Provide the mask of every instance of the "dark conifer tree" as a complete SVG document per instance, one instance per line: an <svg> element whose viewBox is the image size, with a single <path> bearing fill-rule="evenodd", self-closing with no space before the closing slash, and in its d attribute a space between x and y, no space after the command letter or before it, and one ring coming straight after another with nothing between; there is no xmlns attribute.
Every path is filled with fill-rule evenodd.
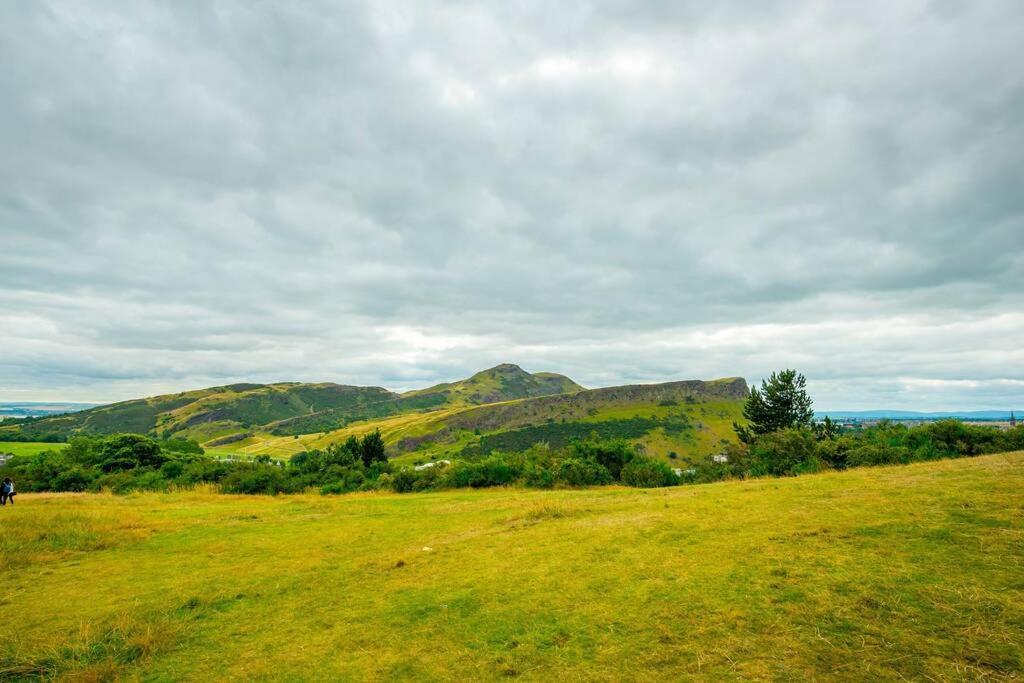
<svg viewBox="0 0 1024 683"><path fill-rule="evenodd" d="M734 425L737 434L743 443L752 443L758 436L793 427L810 427L814 416L812 400L806 390L806 378L790 368L772 374L767 380L763 380L760 389L753 387L744 406L743 414L750 424L746 426Z"/></svg>

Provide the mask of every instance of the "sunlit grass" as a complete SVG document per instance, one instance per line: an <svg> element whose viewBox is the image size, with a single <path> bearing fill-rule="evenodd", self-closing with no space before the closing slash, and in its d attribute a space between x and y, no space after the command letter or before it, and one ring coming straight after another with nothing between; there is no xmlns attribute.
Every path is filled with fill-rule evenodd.
<svg viewBox="0 0 1024 683"><path fill-rule="evenodd" d="M8 442L0 441L0 454L27 455L29 456L52 450L61 450L67 447L66 443L25 442Z"/></svg>
<svg viewBox="0 0 1024 683"><path fill-rule="evenodd" d="M1024 453L817 475L653 490L607 488L577 491L489 490L400 495L241 497L202 491L132 495L22 495L16 508L0 508L0 568L4 581L0 607L14 618L0 620L0 677L71 676L99 680L115 677L158 679L488 679L511 676L540 680L830 678L856 680L1009 678L1024 672Z"/></svg>

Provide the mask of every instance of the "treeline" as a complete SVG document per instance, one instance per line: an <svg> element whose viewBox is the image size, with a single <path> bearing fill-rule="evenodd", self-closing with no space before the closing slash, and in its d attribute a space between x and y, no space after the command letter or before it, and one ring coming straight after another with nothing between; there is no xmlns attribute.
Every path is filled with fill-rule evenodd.
<svg viewBox="0 0 1024 683"><path fill-rule="evenodd" d="M141 490L166 490L212 483L225 493L258 494L292 493L313 490L331 494L382 489L403 492L448 488L517 485L543 488L589 486L619 482L632 486L649 487L679 484L679 477L665 463L645 458L623 440L578 439L562 450L539 444L521 453L499 453L421 469L405 466L398 467L388 461L379 431L322 449L297 454L287 462L276 462L263 455L250 460L214 459L174 441L158 441L139 434L71 438L67 449L48 451L35 456L13 456L0 471L0 475L13 477L22 491L111 491L119 493Z"/></svg>
<svg viewBox="0 0 1024 683"><path fill-rule="evenodd" d="M537 488L578 487L619 483L636 487L653 487L672 486L680 483L680 477L666 463L642 456L624 440L608 440L592 437L584 440L576 439L564 448L552 448L546 444L537 444L521 452L493 452L485 457L457 460L450 464L441 464L418 470L406 467L394 471L389 478L389 487L396 492L424 491L432 489L518 485Z"/></svg>
<svg viewBox="0 0 1024 683"><path fill-rule="evenodd" d="M968 425L953 419L912 427L889 421L883 421L867 429L845 432L828 418L821 422L814 422L813 402L806 390L806 378L794 370L789 369L774 373L758 387L752 388L743 410L747 423L734 425L740 443L731 446L718 458L711 458L687 473L696 481L708 481L728 477L789 476L831 469L841 470L853 467L898 464L1024 449L1024 426L1005 431L994 427Z"/></svg>
<svg viewBox="0 0 1024 683"><path fill-rule="evenodd" d="M11 442L32 442L61 443L67 440L65 435L45 428L41 426L33 426L37 422L51 416L40 416L21 418L8 424L0 423L0 440Z"/></svg>
<svg viewBox="0 0 1024 683"><path fill-rule="evenodd" d="M562 448L539 442L517 453L500 450L426 467L397 466L387 459L384 443L378 430L323 449L296 454L287 462L275 462L265 455L249 460L211 459L194 440L175 439L160 441L137 434L72 438L67 448L30 456L12 456L0 471L0 477L13 477L21 491L109 491L164 490L209 484L226 493L269 494L317 491L327 494L374 490L407 492L466 487L519 486L540 488L577 487L617 483L638 487L656 487L748 477L783 476L869 466L906 463L1024 449L1024 425L1011 430L969 425L951 419L913 427L886 421L862 430L843 432L832 422L812 423L808 403L801 401L799 387L790 386L777 401L767 392L748 402L747 423L738 429L740 442L686 469L673 470L664 462L646 457L624 439L605 439L596 433L585 439L573 439Z"/></svg>
<svg viewBox="0 0 1024 683"><path fill-rule="evenodd" d="M746 443L733 444L726 449L719 461L710 458L687 473L687 478L697 481L712 481L724 478L742 478L764 476L785 476L869 466L903 464L947 458L965 457L1024 449L1024 425L1010 430L1001 430L996 427L968 425L952 418L928 424L910 427L896 422L884 421L868 428L843 432L829 424L797 425L758 435Z"/></svg>

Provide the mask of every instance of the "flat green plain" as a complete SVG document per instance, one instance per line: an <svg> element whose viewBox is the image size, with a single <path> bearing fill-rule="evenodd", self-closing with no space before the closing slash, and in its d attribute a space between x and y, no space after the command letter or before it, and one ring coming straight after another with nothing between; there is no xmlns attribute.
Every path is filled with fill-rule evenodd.
<svg viewBox="0 0 1024 683"><path fill-rule="evenodd" d="M645 490L612 487L556 491L505 489L397 495L243 497L198 491L120 496L101 494L23 494L15 507L0 508L0 608L0 677L153 680L255 678L271 680L394 679L650 680L671 679L1006 680L1024 675L1024 453L1017 453L807 476Z"/></svg>
<svg viewBox="0 0 1024 683"><path fill-rule="evenodd" d="M0 441L0 454L8 454L24 456L30 456L51 450L61 450L67 447L67 443L27 442L4 442Z"/></svg>

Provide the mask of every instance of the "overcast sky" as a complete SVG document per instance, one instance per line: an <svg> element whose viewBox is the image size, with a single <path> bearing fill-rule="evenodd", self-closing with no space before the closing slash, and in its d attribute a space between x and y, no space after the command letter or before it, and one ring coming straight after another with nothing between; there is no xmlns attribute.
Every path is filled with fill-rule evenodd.
<svg viewBox="0 0 1024 683"><path fill-rule="evenodd" d="M587 386L740 375L752 381L785 366L805 372L818 408L1024 408L1024 4L1016 0L822 2L327 2L0 2L0 400L113 400L237 381L308 380L413 388L456 378L501 362L566 373Z"/></svg>

